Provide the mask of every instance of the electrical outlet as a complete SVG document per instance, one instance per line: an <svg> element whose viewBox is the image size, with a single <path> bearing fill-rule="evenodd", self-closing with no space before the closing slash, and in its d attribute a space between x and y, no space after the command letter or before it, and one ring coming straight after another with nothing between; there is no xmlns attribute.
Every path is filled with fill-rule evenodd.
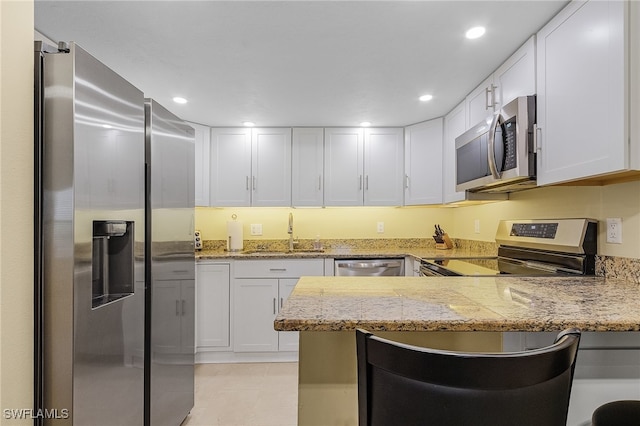
<svg viewBox="0 0 640 426"><path fill-rule="evenodd" d="M622 218L606 218L607 228L606 243L622 244Z"/></svg>
<svg viewBox="0 0 640 426"><path fill-rule="evenodd" d="M254 236L261 236L262 234L262 224L252 224L250 225L251 235Z"/></svg>
<svg viewBox="0 0 640 426"><path fill-rule="evenodd" d="M384 222L377 222L377 232L380 233L384 233Z"/></svg>
<svg viewBox="0 0 640 426"><path fill-rule="evenodd" d="M475 219L474 222L474 230L476 234L480 233L480 221L479 219Z"/></svg>

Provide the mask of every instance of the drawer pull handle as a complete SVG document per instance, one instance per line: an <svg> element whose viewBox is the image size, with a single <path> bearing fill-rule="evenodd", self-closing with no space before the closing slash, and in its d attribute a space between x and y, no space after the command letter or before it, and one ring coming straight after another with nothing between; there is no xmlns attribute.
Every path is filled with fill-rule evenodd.
<svg viewBox="0 0 640 426"><path fill-rule="evenodd" d="M288 269L284 268L270 268L270 271L275 272L284 272Z"/></svg>

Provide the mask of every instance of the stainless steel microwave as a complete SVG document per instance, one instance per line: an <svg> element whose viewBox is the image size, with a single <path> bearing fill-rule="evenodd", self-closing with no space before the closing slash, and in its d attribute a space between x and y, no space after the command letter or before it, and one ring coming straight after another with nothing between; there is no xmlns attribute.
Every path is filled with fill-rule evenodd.
<svg viewBox="0 0 640 426"><path fill-rule="evenodd" d="M500 110L486 120L476 125L455 139L456 155L456 191L467 190L471 192L511 192L536 186L536 158L535 143L536 101L535 95L519 97L508 103Z"/></svg>

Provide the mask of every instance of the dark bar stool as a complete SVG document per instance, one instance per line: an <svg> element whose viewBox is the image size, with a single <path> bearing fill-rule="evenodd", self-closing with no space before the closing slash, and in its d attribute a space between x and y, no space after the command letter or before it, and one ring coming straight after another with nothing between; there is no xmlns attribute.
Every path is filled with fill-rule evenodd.
<svg viewBox="0 0 640 426"><path fill-rule="evenodd" d="M397 425L408 426L412 425L537 426L565 426L580 334L580 330L570 329L560 333L553 345L535 350L510 353L466 353L429 349L400 343L381 338L362 330L356 330L358 370L358 401L360 426Z"/></svg>
<svg viewBox="0 0 640 426"><path fill-rule="evenodd" d="M607 403L597 408L594 412L592 418L592 426L640 426L640 401L636 400L621 400Z"/></svg>

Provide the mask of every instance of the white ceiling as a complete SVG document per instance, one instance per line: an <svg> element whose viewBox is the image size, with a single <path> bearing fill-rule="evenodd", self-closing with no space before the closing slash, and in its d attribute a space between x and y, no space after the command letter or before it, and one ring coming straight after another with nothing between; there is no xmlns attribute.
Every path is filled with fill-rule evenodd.
<svg viewBox="0 0 640 426"><path fill-rule="evenodd" d="M238 126L247 119L259 126L356 126L363 121L370 121L373 126L401 126L443 116L567 3L563 0L532 1L206 1L35 1L35 29L54 41L74 41L183 119L212 126ZM465 40L464 31L475 25L487 26L486 36L476 40ZM176 95L190 100L186 105L177 105L171 100ZM429 93L435 97L429 103L420 102L417 97Z"/></svg>

